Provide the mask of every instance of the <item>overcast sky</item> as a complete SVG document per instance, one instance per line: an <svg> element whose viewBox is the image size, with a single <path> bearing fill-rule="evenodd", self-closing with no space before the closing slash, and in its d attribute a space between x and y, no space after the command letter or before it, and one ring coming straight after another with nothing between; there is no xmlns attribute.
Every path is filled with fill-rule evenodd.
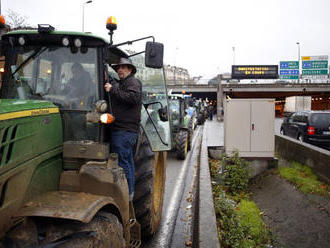
<svg viewBox="0 0 330 248"><path fill-rule="evenodd" d="M209 79L219 73L230 72L234 58L233 47L235 47L235 65L279 64L279 61L298 60L298 47L296 42L300 43L301 56L330 55L330 0L184 0L167 0L163 1L151 0L93 0L93 2L85 5L85 30L105 38L109 38L105 26L107 16L116 16L118 28L114 36L115 43L151 35L155 36L156 40L165 44L165 63L188 69L191 77L201 75ZM77 0L0 0L3 16L10 9L26 17L29 24L35 26L39 23L51 24L58 30L82 31L82 15L83 3L87 1ZM140 50L136 46L131 49Z"/></svg>

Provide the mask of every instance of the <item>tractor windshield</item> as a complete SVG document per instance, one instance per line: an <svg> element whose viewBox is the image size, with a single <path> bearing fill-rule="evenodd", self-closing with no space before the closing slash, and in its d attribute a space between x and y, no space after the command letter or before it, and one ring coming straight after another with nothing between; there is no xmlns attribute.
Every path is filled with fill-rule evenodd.
<svg viewBox="0 0 330 248"><path fill-rule="evenodd" d="M86 111L92 110L95 102L98 97L97 84L98 80L97 65L97 48L89 48L73 49L69 47L45 46L17 46L7 48L7 53L10 53L10 61L7 61L7 71L1 91L1 98L14 99L24 99L22 100L34 99L51 101L60 108L64 123L64 140L95 140L97 127L89 127L91 134L88 135L85 118Z"/></svg>
<svg viewBox="0 0 330 248"><path fill-rule="evenodd" d="M177 127L179 126L180 116L180 100L178 99L171 99L170 102L170 115L173 123L173 127Z"/></svg>
<svg viewBox="0 0 330 248"><path fill-rule="evenodd" d="M85 53L74 53L70 48L60 47L16 47L15 55L9 66L10 72L10 77L6 89L6 98L23 99L41 99L50 100L62 109L77 110L91 110L93 101L95 101L97 92L96 87L97 76L96 63L97 59L96 54L96 48L87 48Z"/></svg>

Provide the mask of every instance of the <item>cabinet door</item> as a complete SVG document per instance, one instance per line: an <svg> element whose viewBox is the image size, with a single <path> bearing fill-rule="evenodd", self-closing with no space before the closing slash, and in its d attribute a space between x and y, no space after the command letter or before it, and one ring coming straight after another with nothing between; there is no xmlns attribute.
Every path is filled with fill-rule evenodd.
<svg viewBox="0 0 330 248"><path fill-rule="evenodd" d="M259 100L261 101L253 101L251 104L251 123L250 127L251 131L251 151L256 152L266 152L274 150L274 118L275 108L273 100L263 100L265 101Z"/></svg>
<svg viewBox="0 0 330 248"><path fill-rule="evenodd" d="M240 152L245 152L250 151L250 102L246 101L232 100L227 103L225 130L225 142L226 152L230 152L237 148Z"/></svg>

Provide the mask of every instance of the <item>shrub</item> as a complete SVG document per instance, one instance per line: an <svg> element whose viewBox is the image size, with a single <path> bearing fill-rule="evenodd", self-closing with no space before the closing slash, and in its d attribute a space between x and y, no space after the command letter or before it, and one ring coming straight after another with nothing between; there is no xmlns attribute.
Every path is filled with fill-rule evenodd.
<svg viewBox="0 0 330 248"><path fill-rule="evenodd" d="M254 203L243 199L248 199L246 191L249 179L249 174L248 163L239 157L238 152L235 152L232 157L223 156L222 160L210 160L210 168L212 180L212 188L214 200L214 206L217 219L218 231L221 247L228 248L247 248L264 247L269 243L268 238L268 232L259 214L260 211Z"/></svg>
<svg viewBox="0 0 330 248"><path fill-rule="evenodd" d="M231 158L225 154L222 158L221 163L224 169L223 177L224 183L224 185L227 189L232 195L240 194L242 192L247 190L249 179L250 174L249 163L245 160L239 157L239 154L236 150Z"/></svg>
<svg viewBox="0 0 330 248"><path fill-rule="evenodd" d="M242 241L246 239L246 231L242 225L236 211L235 212L236 207L236 203L228 198L227 198L225 193L221 192L215 199L215 211L217 216L218 224L219 238L222 246L227 247L241 247Z"/></svg>

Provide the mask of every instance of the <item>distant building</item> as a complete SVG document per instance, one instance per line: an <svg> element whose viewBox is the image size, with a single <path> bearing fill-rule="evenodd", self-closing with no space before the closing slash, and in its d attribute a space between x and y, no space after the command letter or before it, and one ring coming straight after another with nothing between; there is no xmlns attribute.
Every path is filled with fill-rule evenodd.
<svg viewBox="0 0 330 248"><path fill-rule="evenodd" d="M183 68L169 65L165 65L164 67L166 80L169 85L181 85L190 83L192 81L190 78L188 70Z"/></svg>
<svg viewBox="0 0 330 248"><path fill-rule="evenodd" d="M131 56L132 61L135 66L137 70L136 74L135 74L141 81L146 80L150 78L154 75L156 74L155 70L151 68L145 67L145 57L142 55L137 55L132 57ZM131 55L135 53L135 52L130 50L126 50L127 53Z"/></svg>
<svg viewBox="0 0 330 248"><path fill-rule="evenodd" d="M164 65L164 68L165 76L167 84L172 85L176 84L177 85L190 84L196 82L195 80L190 79L189 73L187 69L179 67L168 65ZM144 65L145 61L144 62L145 58L143 55L139 55L131 57L132 61L136 67L137 69L136 75L139 79L144 80L150 78L157 73L154 69L145 67ZM130 50L126 50L126 52L130 55L134 54L135 52Z"/></svg>

